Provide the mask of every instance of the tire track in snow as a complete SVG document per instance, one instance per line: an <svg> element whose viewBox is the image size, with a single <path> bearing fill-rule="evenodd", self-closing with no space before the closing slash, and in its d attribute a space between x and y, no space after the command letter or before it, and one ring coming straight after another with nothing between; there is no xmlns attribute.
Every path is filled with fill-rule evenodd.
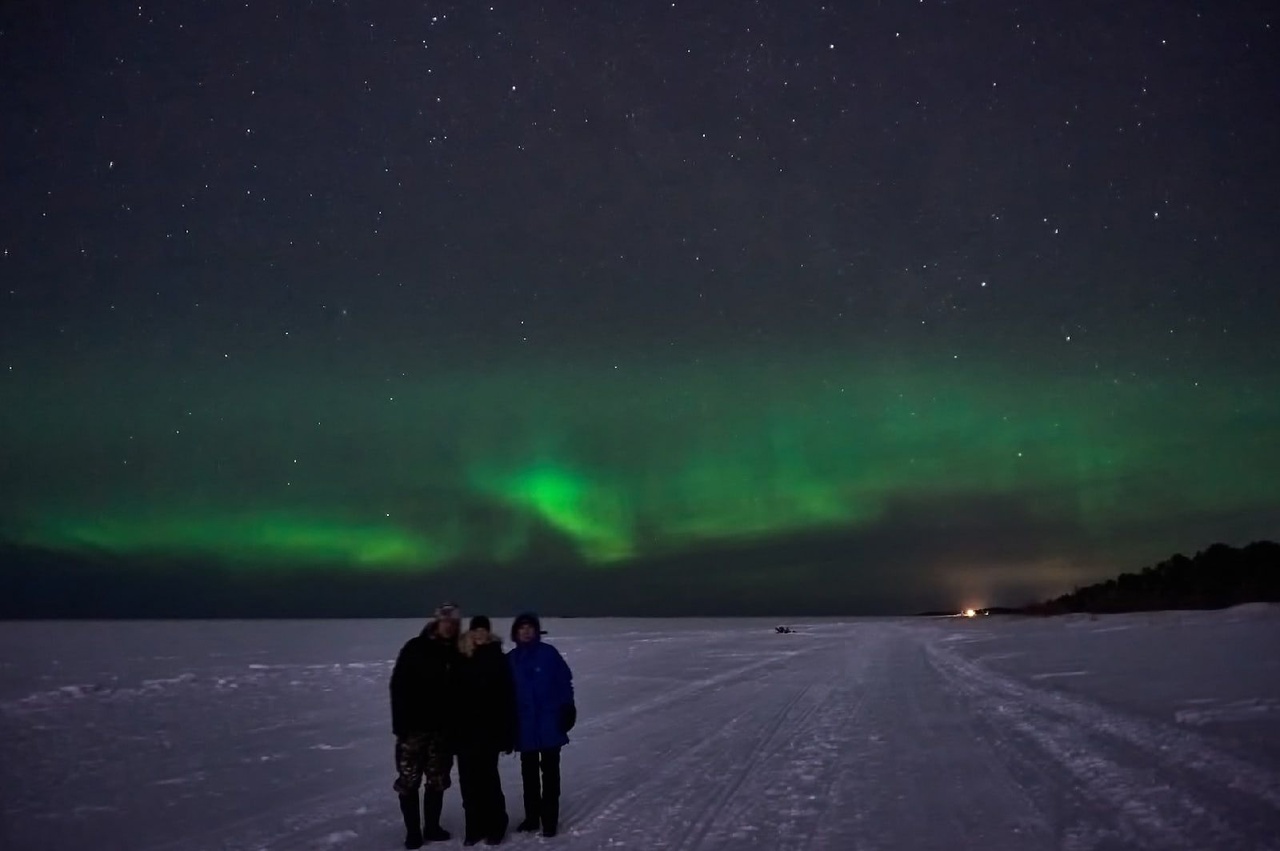
<svg viewBox="0 0 1280 851"><path fill-rule="evenodd" d="M752 711L749 703L735 702L732 696L742 690L756 691L772 676L776 668L787 663L798 651L774 651L711 677L679 681L681 685L653 697L604 714L577 728L584 734L574 738L592 751L596 758L583 765L574 765L578 751L571 745L565 752L565 775L571 785L562 804L561 821L563 830L572 830L574 825L594 818L599 811L630 790L636 770L648 773L662 770L662 752L688 749L720 733L724 727L741 724L744 716ZM684 716L673 725L671 715ZM602 749L600 738L608 742ZM611 746L615 754L606 756Z"/></svg>
<svg viewBox="0 0 1280 851"><path fill-rule="evenodd" d="M781 755L786 743L779 738L783 730L803 730L819 704L815 700L807 700L815 687L811 684L803 687L785 707L767 726L762 740L747 760L735 770L732 780L721 787L716 795L703 806L693 822L693 829L686 832L670 847L679 851L698 848L715 822L735 800L739 793L765 764ZM807 703L787 724L788 716L803 702Z"/></svg>
<svg viewBox="0 0 1280 851"><path fill-rule="evenodd" d="M808 669L811 676L820 671L827 675L806 689L807 711L786 728L755 770L736 787L726 804L707 816L691 836L687 849L762 847L783 851L825 847L833 838L824 834L824 825L833 807L835 786L857 762L862 752L856 738L865 731L864 711L870 694L869 672L875 662L883 658L886 646L883 634L853 643L845 633L833 642L810 649L810 653L823 653L823 663ZM831 847L847 848L846 842Z"/></svg>
<svg viewBox="0 0 1280 851"><path fill-rule="evenodd" d="M830 812L812 831L814 848L869 851L945 851L956 848L976 848L1006 851L1058 848L1040 810L1018 780L979 735L986 726L974 718L970 705L944 683L929 662L917 632L896 626L874 635L858 694L861 703L842 739L843 752L828 793Z"/></svg>
<svg viewBox="0 0 1280 851"><path fill-rule="evenodd" d="M701 824L721 811L761 762L777 754L779 733L801 722L813 712L814 705L802 706L813 687L806 684L784 698L769 714L762 713L758 704L744 704L727 722L708 715L716 730L648 774L644 780L585 817L580 816L568 827L574 837L587 837L602 830L601 847L696 848ZM726 759L745 754L745 759L724 771ZM642 814L638 821L629 817L631 812ZM742 747L744 740L750 742L750 749ZM757 701L768 695L756 695L752 698ZM665 807L655 805L665 801Z"/></svg>
<svg viewBox="0 0 1280 851"><path fill-rule="evenodd" d="M566 775L576 792L570 792L562 803L561 823L566 830L582 820L592 818L619 795L617 788L626 784L637 768L637 743L656 740L658 745L672 748L691 747L717 734L723 727L740 723L742 717L750 711L749 704L733 704L727 695L740 688L757 688L757 682L765 679L769 669L787 662L796 651L788 651L752 661L711 677L692 681L681 680L682 685L642 702L600 715L577 729L586 735L575 736L582 744L591 744L594 738L618 735L614 740L622 749L613 759L600 760L598 742L593 749L598 758L583 766L574 766L575 752L572 745L565 751ZM684 714L684 723L671 724L671 714ZM714 704L729 700L728 705L708 711L708 703ZM661 770L661 761L650 770Z"/></svg>
<svg viewBox="0 0 1280 851"><path fill-rule="evenodd" d="M1192 768L1219 783L1280 809L1280 774L1222 751L1203 736L1190 731L1128 716L1061 693L1033 687L997 673L948 652L944 663L951 665L958 675L1031 704L1044 711L1058 714L1094 731L1122 740L1151 754L1163 762L1183 768Z"/></svg>
<svg viewBox="0 0 1280 851"><path fill-rule="evenodd" d="M866 692L850 688L863 683L868 660L877 656L876 649L839 642L807 646L806 652L832 661L814 668L810 659L802 668L788 668L759 681L739 683L740 691L726 697L724 710L709 705L692 732L661 721L665 736L694 742L678 750L675 759L640 773L645 779L584 817L580 815L568 826L573 837L595 842L590 847L670 848L685 851L707 848L805 848L811 844L831 803L830 791L844 762L852 760L848 741Z"/></svg>
<svg viewBox="0 0 1280 851"><path fill-rule="evenodd" d="M628 719L649 714L656 709L669 706L674 702L698 697L703 694L743 678L747 674L785 662L800 651L787 651L745 664L705 679L691 681L666 691L660 692L650 699L628 705L587 720L576 728L579 733L599 729L606 729Z"/></svg>
<svg viewBox="0 0 1280 851"><path fill-rule="evenodd" d="M712 847L768 847L772 849L808 849L817 841L824 816L832 805L831 791L839 777L839 764L852 758L847 740L865 701L865 695L850 695L847 690L826 685L809 687L809 705L805 713L794 720L752 773L737 784L724 804L706 816L683 848L698 849L706 839ZM854 698L845 703L839 699L848 696Z"/></svg>
<svg viewBox="0 0 1280 851"><path fill-rule="evenodd" d="M1058 792L1085 798L1096 817L1069 825L1062 840L1064 849L1084 851L1118 840L1129 848L1190 849L1253 848L1253 844L1231 821L1241 812L1238 797L1227 806L1216 798L1242 792L1264 809L1260 816L1280 825L1280 779L1268 770L1223 753L1202 737L1134 718L1061 694L1039 689L991 671L931 642L927 645L933 667L988 720L1005 752L1043 780L1047 765L1067 775L1066 789ZM1049 759L1028 756L1009 733ZM1114 830L1095 822L1114 821Z"/></svg>
<svg viewBox="0 0 1280 851"><path fill-rule="evenodd" d="M1049 781L1056 795L1084 802L1069 809L1084 809L1089 815L1072 817L1062 833L1064 851L1080 851L1122 843L1125 848L1190 849L1198 846L1188 843L1185 832L1173 826L1181 820L1178 801L1156 800L1149 782L1136 773L1119 765L1087 740L1083 731L1062 719L1037 712L1018 695L1010 695L987 680L974 679L973 672L953 667L954 661L929 648L936 668L991 726L997 746L1009 760L1022 761L1024 769L1036 773L1038 782ZM1050 772L1065 774L1065 780ZM1034 752L1027 754L1028 743Z"/></svg>

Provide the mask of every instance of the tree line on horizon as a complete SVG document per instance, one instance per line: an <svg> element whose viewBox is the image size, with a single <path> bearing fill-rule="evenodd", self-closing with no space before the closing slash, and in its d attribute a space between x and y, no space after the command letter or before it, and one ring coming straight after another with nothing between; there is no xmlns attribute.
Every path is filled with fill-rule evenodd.
<svg viewBox="0 0 1280 851"><path fill-rule="evenodd" d="M1217 543L1191 557L1179 554L1135 573L1125 573L1106 581L1077 589L1054 599L1025 606L1021 611L1026 614L1051 615L1074 613L1113 613L1181 609L1218 609L1251 602L1280 602L1280 544L1270 541L1258 541L1239 548Z"/></svg>

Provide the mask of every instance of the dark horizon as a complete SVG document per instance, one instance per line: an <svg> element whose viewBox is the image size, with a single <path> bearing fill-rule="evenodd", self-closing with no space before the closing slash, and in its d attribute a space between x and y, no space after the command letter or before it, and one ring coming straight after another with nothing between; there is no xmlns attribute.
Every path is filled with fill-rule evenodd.
<svg viewBox="0 0 1280 851"><path fill-rule="evenodd" d="M123 565L108 557L69 559L63 554L0 546L0 620L123 620L398 619L427 618L434 605L446 600L459 602L468 615L483 613L499 618L534 609L549 618L630 618L905 617L928 613L1015 608L1044 603L1072 589L1050 586L1049 592L1038 596L1010 592L942 598L921 596L913 606L890 588L841 594L825 589L826 605L815 605L810 588L786 589L762 579L759 590L772 602L731 595L717 604L707 602L724 577L711 574L677 600L665 595L675 576L688 573L688 559L678 559L665 566L669 576L643 582L628 574L596 574L585 580L577 570L526 567L524 575L564 580L566 584L551 583L555 593L536 592L516 583L494 590L488 572L476 566L460 566L431 577L379 574L355 577L345 570L312 570L289 578L205 564L181 565L198 573L199 579L173 577L171 561ZM1103 581L1153 565L1155 560L1094 578ZM593 601L606 597L616 600L625 593L629 601L610 610ZM1193 550L1197 556L1222 544ZM568 582L576 583L576 592L565 593ZM39 581L31 580L32 568L39 568ZM740 576L742 564L729 568Z"/></svg>

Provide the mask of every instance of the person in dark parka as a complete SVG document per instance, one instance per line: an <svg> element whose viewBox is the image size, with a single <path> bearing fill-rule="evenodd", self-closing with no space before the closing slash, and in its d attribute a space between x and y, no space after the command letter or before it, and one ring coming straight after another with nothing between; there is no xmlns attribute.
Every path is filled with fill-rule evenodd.
<svg viewBox="0 0 1280 851"><path fill-rule="evenodd" d="M466 822L464 845L474 845L482 839L491 845L498 845L504 837L509 823L498 768L499 753L511 753L515 746L517 720L513 678L510 667L503 654L501 639L491 636L489 618L476 615L460 641L459 702L461 711L457 741L459 779Z"/></svg>
<svg viewBox="0 0 1280 851"><path fill-rule="evenodd" d="M560 790L560 750L569 740L567 734L576 723L576 710L571 670L560 653L551 645L541 640L541 624L536 614L524 613L514 620L511 633L515 646L507 655L515 682L518 728L516 747L520 751L525 811L526 817L518 827L520 831L537 831L540 826L544 837L554 837L558 830Z"/></svg>
<svg viewBox="0 0 1280 851"><path fill-rule="evenodd" d="M390 689L397 772L394 788L398 796L406 830L405 848L417 849L427 842L448 840L451 835L440 826L444 792L450 787L458 713L456 698L459 655L457 645L460 615L456 606L445 604L438 609L419 635L409 640L400 651L391 674ZM419 785L425 786L421 814L418 807L417 791Z"/></svg>

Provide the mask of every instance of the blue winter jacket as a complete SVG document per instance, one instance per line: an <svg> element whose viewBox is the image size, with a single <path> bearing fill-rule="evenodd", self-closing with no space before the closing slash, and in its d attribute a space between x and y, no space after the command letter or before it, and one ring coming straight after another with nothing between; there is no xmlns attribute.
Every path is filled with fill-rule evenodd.
<svg viewBox="0 0 1280 851"><path fill-rule="evenodd" d="M569 741L564 722L566 709L574 705L572 674L565 660L553 646L542 641L540 623L534 615L527 614L519 616L513 625L513 642L516 628L521 622L531 622L535 629L535 640L526 644L517 643L507 655L514 679L518 719L517 751L526 752L561 748Z"/></svg>

